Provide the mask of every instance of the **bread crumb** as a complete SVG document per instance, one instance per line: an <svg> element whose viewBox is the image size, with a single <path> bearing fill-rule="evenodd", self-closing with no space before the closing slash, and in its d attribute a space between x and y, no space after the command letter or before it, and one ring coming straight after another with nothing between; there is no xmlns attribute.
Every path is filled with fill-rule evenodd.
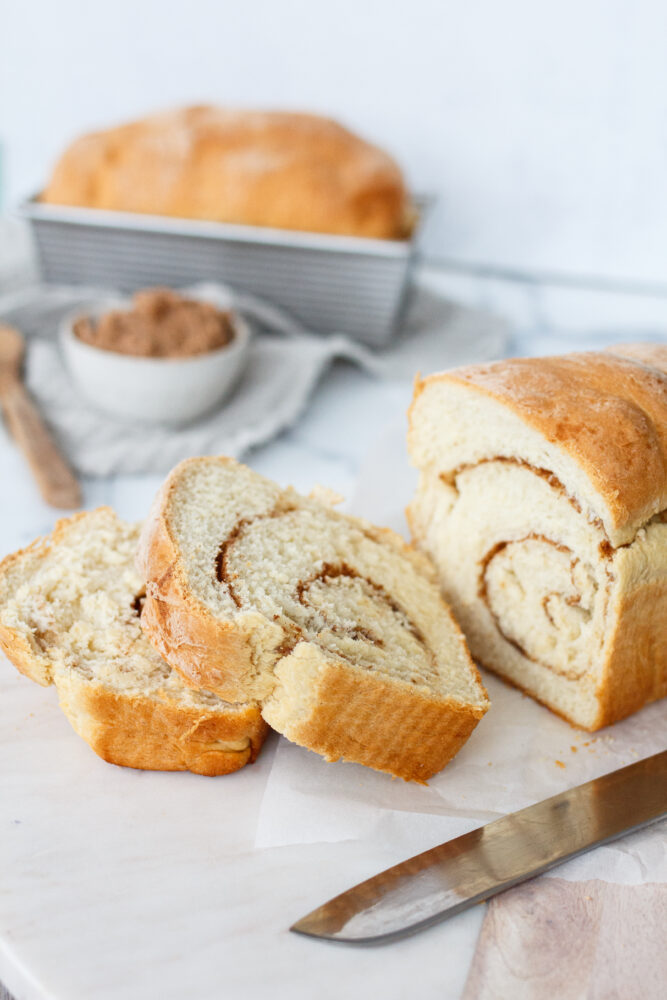
<svg viewBox="0 0 667 1000"><path fill-rule="evenodd" d="M309 498L331 507L335 506L344 502L345 498L331 488L316 484L309 494Z"/></svg>
<svg viewBox="0 0 667 1000"><path fill-rule="evenodd" d="M578 752L578 747L577 747L573 745L571 747L571 752L575 753Z"/></svg>
<svg viewBox="0 0 667 1000"><path fill-rule="evenodd" d="M555 760L555 762L556 766L561 767L559 768L565 769L566 766L564 762L560 760Z"/></svg>

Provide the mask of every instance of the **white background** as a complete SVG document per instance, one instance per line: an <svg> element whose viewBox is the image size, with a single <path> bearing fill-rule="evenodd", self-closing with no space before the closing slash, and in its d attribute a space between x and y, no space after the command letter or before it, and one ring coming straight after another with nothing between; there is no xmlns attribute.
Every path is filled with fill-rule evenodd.
<svg viewBox="0 0 667 1000"><path fill-rule="evenodd" d="M0 23L0 136L4 149L4 207L40 186L60 148L77 133L178 103L207 100L235 105L301 108L331 113L391 150L404 165L414 189L437 192L440 204L431 224L427 246L431 254L463 262L667 285L667 4L658 0L402 0L335 0L191 0L187 4L155 0L116 0L105 4L68 0L2 0Z"/></svg>

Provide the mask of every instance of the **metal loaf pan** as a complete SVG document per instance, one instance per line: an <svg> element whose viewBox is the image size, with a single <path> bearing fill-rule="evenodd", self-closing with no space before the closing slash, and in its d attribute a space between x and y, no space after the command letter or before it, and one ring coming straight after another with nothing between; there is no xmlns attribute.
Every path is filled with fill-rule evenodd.
<svg viewBox="0 0 667 1000"><path fill-rule="evenodd" d="M421 225L417 224L411 240L395 241L310 233L44 204L35 198L21 204L20 214L30 222L35 238L42 278L48 283L89 284L130 292L142 287L157 285L176 287L204 280L218 281L264 298L286 309L309 330L323 334L345 333L373 347L386 346L399 326L416 257ZM427 202L418 202L422 219Z"/></svg>

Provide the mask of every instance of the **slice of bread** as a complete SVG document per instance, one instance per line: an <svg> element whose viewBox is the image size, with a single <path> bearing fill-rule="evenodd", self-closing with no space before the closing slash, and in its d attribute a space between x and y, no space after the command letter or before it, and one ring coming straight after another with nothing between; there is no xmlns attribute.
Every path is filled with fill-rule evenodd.
<svg viewBox="0 0 667 1000"><path fill-rule="evenodd" d="M123 523L108 507L60 521L52 535L7 558L0 565L0 647L20 671L41 685L56 684L61 707L72 725L98 755L109 762L141 769L186 770L206 775L220 775L237 770L256 758L267 730L256 704L228 704L210 692L192 690L159 656L141 632L140 618L144 587L133 563L140 526Z"/></svg>
<svg viewBox="0 0 667 1000"><path fill-rule="evenodd" d="M184 461L168 477L145 524L138 551L138 564L148 592L141 625L158 650L188 681L232 700L259 700L264 719L284 736L333 760L344 758L408 779L427 780L456 754L488 707L487 697L455 621L441 598L431 564L393 533L334 511L327 504L282 488L230 459L208 457Z"/></svg>

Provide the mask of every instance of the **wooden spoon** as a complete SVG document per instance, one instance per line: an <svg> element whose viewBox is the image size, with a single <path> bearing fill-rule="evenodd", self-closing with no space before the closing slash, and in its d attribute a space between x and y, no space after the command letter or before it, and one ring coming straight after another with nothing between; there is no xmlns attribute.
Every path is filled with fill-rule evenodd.
<svg viewBox="0 0 667 1000"><path fill-rule="evenodd" d="M63 457L23 384L21 371L25 348L24 341L20 333L12 327L0 324L0 403L9 430L26 457L44 500L54 507L68 509L78 508L81 504L81 491L75 476Z"/></svg>

